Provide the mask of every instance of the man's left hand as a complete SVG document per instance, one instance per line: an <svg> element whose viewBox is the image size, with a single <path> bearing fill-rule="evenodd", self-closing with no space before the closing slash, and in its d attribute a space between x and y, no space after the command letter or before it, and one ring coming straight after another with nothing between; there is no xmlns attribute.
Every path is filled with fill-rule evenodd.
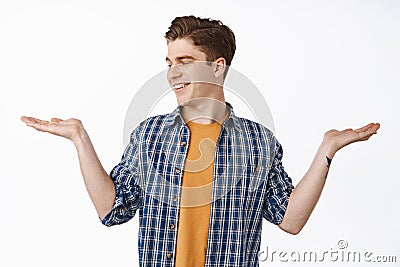
<svg viewBox="0 0 400 267"><path fill-rule="evenodd" d="M330 145L334 154L335 153L342 148L352 143L360 141L365 141L369 139L372 135L377 133L377 132L380 127L380 123L371 123L360 128L354 130L350 128L340 131L334 129L329 131L324 134L323 142Z"/></svg>

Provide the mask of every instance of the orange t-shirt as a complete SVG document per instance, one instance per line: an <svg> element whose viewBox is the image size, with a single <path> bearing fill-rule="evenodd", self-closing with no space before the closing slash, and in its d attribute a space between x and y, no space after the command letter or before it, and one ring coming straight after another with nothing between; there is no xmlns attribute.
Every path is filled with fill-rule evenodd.
<svg viewBox="0 0 400 267"><path fill-rule="evenodd" d="M190 121L187 122L190 132L190 141L183 176L178 229L177 238L177 244L175 262L175 267L203 267L205 264L205 260L208 238L208 233L210 214L213 173L214 169L214 161L215 145L221 129L220 123L205 124L201 124Z"/></svg>

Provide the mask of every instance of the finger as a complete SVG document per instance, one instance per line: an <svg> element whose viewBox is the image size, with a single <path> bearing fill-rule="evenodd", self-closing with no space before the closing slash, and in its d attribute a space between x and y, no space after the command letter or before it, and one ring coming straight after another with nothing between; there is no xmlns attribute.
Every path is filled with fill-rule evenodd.
<svg viewBox="0 0 400 267"><path fill-rule="evenodd" d="M380 124L378 123L374 123L376 128L374 129L376 129L375 132L376 133L380 128Z"/></svg>
<svg viewBox="0 0 400 267"><path fill-rule="evenodd" d="M377 131L380 127L380 124L378 123L373 123L369 128L365 129L366 132L374 134L375 133L377 133Z"/></svg>
<svg viewBox="0 0 400 267"><path fill-rule="evenodd" d="M362 127L355 130L355 132L359 133L357 132L362 132L368 130L372 125L373 127L374 123L370 123Z"/></svg>
<svg viewBox="0 0 400 267"><path fill-rule="evenodd" d="M42 120L36 118L30 117L26 117L28 118L24 118L23 120L26 124L27 126L34 127L41 127L46 124L50 122Z"/></svg>
<svg viewBox="0 0 400 267"><path fill-rule="evenodd" d="M359 138L359 140L364 141L364 140L368 140L371 136L377 133L377 131L380 127L380 125L378 124L374 124L372 125L371 125L367 128L364 129L364 131L358 132Z"/></svg>
<svg viewBox="0 0 400 267"><path fill-rule="evenodd" d="M51 122L59 122L64 121L62 119L58 118L53 118L52 117Z"/></svg>
<svg viewBox="0 0 400 267"><path fill-rule="evenodd" d="M39 119L32 117L23 116L22 115L21 120L26 123L31 123L38 122L39 120Z"/></svg>
<svg viewBox="0 0 400 267"><path fill-rule="evenodd" d="M47 125L51 122L44 120L38 119L34 119L30 121L31 124L38 125Z"/></svg>
<svg viewBox="0 0 400 267"><path fill-rule="evenodd" d="M26 123L26 125L31 127L37 130L42 131L50 132L52 129L49 121L42 120L32 117L28 117L25 116L21 117L21 120Z"/></svg>
<svg viewBox="0 0 400 267"><path fill-rule="evenodd" d="M50 126L47 123L43 122L34 122L36 123L32 123L26 124L29 126L39 131L46 132L51 132Z"/></svg>

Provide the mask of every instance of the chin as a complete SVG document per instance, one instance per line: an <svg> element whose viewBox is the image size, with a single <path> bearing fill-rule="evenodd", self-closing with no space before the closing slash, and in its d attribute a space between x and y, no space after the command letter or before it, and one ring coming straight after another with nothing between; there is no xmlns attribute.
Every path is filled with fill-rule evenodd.
<svg viewBox="0 0 400 267"><path fill-rule="evenodd" d="M177 99L178 104L181 106L189 106L190 104L189 99Z"/></svg>
<svg viewBox="0 0 400 267"><path fill-rule="evenodd" d="M189 106L190 104L191 97L189 96L181 95L183 94L178 95L176 94L177 103L182 106Z"/></svg>

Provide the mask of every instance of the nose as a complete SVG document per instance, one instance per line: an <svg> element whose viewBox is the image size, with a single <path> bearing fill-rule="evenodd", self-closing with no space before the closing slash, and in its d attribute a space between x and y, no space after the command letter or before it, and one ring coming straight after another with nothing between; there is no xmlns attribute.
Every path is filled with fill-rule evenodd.
<svg viewBox="0 0 400 267"><path fill-rule="evenodd" d="M171 81L176 78L180 77L182 74L182 73L179 66L177 65L171 65L171 66L168 70L167 74L167 78L170 82Z"/></svg>

